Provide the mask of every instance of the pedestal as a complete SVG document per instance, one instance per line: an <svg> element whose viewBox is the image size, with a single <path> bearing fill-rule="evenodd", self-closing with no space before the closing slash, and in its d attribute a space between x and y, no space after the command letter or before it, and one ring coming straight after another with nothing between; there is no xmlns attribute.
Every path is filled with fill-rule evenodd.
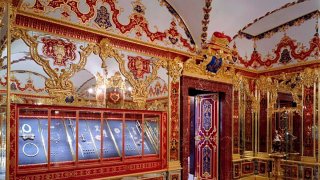
<svg viewBox="0 0 320 180"><path fill-rule="evenodd" d="M280 164L282 159L286 157L286 155L281 153L271 153L273 154L269 154L269 157L274 159L274 171L273 176L274 174L275 179L281 179L283 175L281 171L281 169Z"/></svg>

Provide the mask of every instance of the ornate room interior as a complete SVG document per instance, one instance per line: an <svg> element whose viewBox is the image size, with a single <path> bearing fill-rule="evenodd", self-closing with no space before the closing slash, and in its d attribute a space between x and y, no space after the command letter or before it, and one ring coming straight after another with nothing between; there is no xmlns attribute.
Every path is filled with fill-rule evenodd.
<svg viewBox="0 0 320 180"><path fill-rule="evenodd" d="M148 180L285 179L320 179L320 54L320 39L319 35L320 7L319 0L138 0L0 0L0 179L87 179Z"/></svg>

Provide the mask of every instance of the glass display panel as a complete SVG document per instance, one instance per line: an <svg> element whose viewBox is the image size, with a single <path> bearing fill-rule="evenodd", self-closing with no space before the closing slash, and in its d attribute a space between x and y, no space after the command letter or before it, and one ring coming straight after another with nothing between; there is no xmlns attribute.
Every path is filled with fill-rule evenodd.
<svg viewBox="0 0 320 180"><path fill-rule="evenodd" d="M52 115L50 129L50 161L53 162L60 162L73 161L75 160L76 140L76 114L75 112L61 111L55 110L51 113Z"/></svg>
<svg viewBox="0 0 320 180"><path fill-rule="evenodd" d="M101 114L99 113L93 113L81 112L79 116L79 120L78 145L79 150L78 151L78 157L80 160L91 159L96 159L100 158L101 152Z"/></svg>
<svg viewBox="0 0 320 180"><path fill-rule="evenodd" d="M144 115L144 154L158 154L159 152L159 145L160 141L159 136L159 119L160 119L159 115Z"/></svg>
<svg viewBox="0 0 320 180"><path fill-rule="evenodd" d="M47 155L47 143L48 131L47 133L48 126L47 111L41 111L21 109L20 112L21 116L20 116L18 124L19 124L19 128L18 133L19 133L18 140L18 164L21 165L39 164L43 164L48 162Z"/></svg>
<svg viewBox="0 0 320 180"><path fill-rule="evenodd" d="M126 114L126 119L125 124L126 122L125 129L125 155L128 156L133 156L142 155L142 141L143 143L142 136L142 126L141 128L142 120L142 115L140 114Z"/></svg>
<svg viewBox="0 0 320 180"><path fill-rule="evenodd" d="M105 119L103 125L103 157L105 158L122 157L123 145L122 147L123 135L123 114L121 113L106 113L105 115Z"/></svg>

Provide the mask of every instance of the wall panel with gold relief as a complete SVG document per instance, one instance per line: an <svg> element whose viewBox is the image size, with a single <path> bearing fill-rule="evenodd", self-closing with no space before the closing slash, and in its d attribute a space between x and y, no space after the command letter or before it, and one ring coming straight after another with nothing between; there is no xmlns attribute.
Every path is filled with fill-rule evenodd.
<svg viewBox="0 0 320 180"><path fill-rule="evenodd" d="M62 104L77 105L81 104L86 106L99 107L139 109L151 109L160 108L165 109L168 105L168 93L169 88L168 81L167 60L123 50L115 49L108 45L108 41L104 41L100 44L94 44L33 31L27 31L16 29L14 32L17 39L13 43L12 74L11 79L13 83L12 85L15 96L14 101L21 103L54 104L58 103ZM3 77L0 82L3 87L5 82ZM0 72L5 73L5 69ZM48 97L55 97L54 99Z"/></svg>
<svg viewBox="0 0 320 180"><path fill-rule="evenodd" d="M95 134L97 129L100 133L98 126L103 127L112 132L99 135L104 137L122 131L120 127L111 127L117 124L126 124L125 128L130 128L125 132L129 139L140 133L144 133L130 142L140 154L146 154L145 160L150 160L156 158L159 162L150 162L131 165L134 170L130 173L137 173L147 170L164 171L168 164L167 159L167 141L168 127L178 128L178 109L173 109L176 118L174 126L169 126L167 122L170 89L172 89L170 82L176 83L179 76L179 59L172 62L167 59L114 47L107 39L103 39L98 43L85 42L77 39L68 38L42 32L30 31L16 28L12 31L14 38L12 52L11 66L4 67L0 72L1 91L6 92L6 71L10 70L11 74L10 79L13 96L11 98L12 103L19 104L32 104L34 108L46 106L47 107L57 107L57 105L76 107L108 108L116 112L121 109L142 110L147 114L140 116L134 116L135 112L129 111L122 116L115 119L106 119L105 123L97 113L75 113L71 114L62 110L49 112L42 118L47 119L54 124L64 127L74 126L77 130L71 129L67 131L67 136L56 135L44 130L40 132L44 138L43 142L51 136L57 141L50 141L52 145L61 140L61 136L66 137L75 137L73 142L70 146L71 152L66 161L72 164L82 161L82 157L91 152L90 158L84 160L95 161L105 153L100 154L84 148L84 144L92 142L94 147L101 147L97 140L93 140L100 134ZM22 141L33 141L35 137L28 131L32 129L38 129L25 124L36 124L37 116L34 122L28 113L27 120L22 122L23 127L19 125L19 129L26 129L24 134L20 134ZM134 159L138 154L129 155L134 147L129 148L130 143L128 139L121 139L126 145L120 147L130 150L122 150L118 148L118 156L112 160L125 156L129 159ZM38 143L28 142L28 146L32 147L36 145L35 153L26 152L27 156L50 153L54 153L54 149L37 147L42 139L38 139ZM178 88L174 90L174 106L178 107L179 83L172 88ZM20 168L26 164L19 164L20 172L25 172L33 161L27 161L26 167ZM157 110L164 112L161 116L153 117L149 112ZM46 162L56 162L54 156L47 156ZM70 115L70 117L60 117L56 120L56 113ZM39 120L40 126L44 127L46 123ZM16 171L12 171L11 177L16 177ZM104 175L113 176L116 171L109 173ZM119 163L123 165L131 160L127 160ZM51 144L47 142L42 147L46 147ZM175 130L175 134L179 136L179 131ZM83 136L76 138L80 132ZM75 119L83 119L77 123ZM107 123L109 127L100 124ZM14 115L10 120L15 121ZM83 123L89 118L90 122ZM66 118L71 122L64 122ZM15 154L15 149L10 153ZM112 115L105 115L108 118ZM37 163L43 164L43 161Z"/></svg>

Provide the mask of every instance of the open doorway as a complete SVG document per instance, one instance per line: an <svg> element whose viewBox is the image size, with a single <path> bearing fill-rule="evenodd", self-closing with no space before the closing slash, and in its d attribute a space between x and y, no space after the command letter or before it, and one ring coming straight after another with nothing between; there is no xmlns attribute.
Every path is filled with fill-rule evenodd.
<svg viewBox="0 0 320 180"><path fill-rule="evenodd" d="M190 153L188 159L188 180L201 179L218 179L218 172L219 162L218 158L219 150L219 127L220 115L219 110L220 108L219 93L212 92L193 89L189 89L188 98L188 102L189 106L188 111L190 123L190 149Z"/></svg>
<svg viewBox="0 0 320 180"><path fill-rule="evenodd" d="M192 168L190 169L188 165L190 161L190 151L195 149L194 145L190 149L191 131L191 124L189 111L190 105L189 97L197 95L210 94L210 93L219 92L219 97L220 111L219 132L219 140L218 138L219 146L218 152L219 154L219 179L232 179L232 113L232 85L224 83L201 79L193 77L183 76L181 79L181 115L180 113L181 121L180 128L181 134L181 154L182 176L182 180L188 180L189 173ZM196 89L199 91L193 91L194 95L190 89Z"/></svg>

